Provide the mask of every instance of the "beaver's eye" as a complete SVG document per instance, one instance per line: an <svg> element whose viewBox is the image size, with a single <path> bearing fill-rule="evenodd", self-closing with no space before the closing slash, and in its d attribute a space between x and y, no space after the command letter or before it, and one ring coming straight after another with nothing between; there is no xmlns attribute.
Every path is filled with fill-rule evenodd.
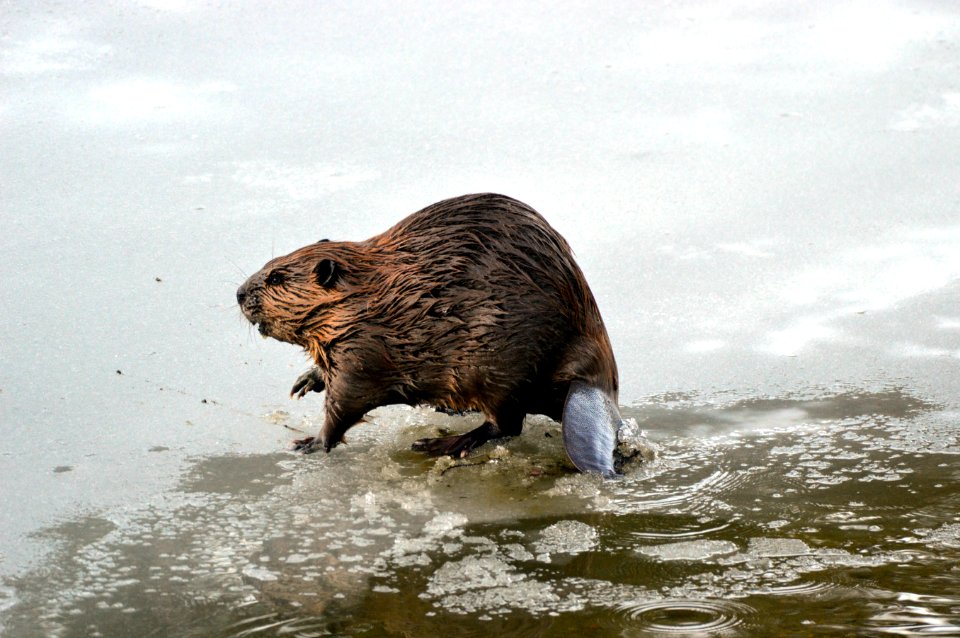
<svg viewBox="0 0 960 638"><path fill-rule="evenodd" d="M274 286L282 284L284 280L284 276L282 272L277 271L273 271L266 277L265 282L267 285Z"/></svg>

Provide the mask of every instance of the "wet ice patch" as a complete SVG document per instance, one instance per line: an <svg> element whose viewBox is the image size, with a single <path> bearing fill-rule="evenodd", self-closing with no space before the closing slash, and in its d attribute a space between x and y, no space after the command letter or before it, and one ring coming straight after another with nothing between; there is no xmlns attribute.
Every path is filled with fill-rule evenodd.
<svg viewBox="0 0 960 638"><path fill-rule="evenodd" d="M882 70L899 57L911 44L923 40L940 29L937 17L893 5L885 6L880 3L872 3L866 12L860 3L825 4L826 9L810 29L808 50L831 61L842 63L844 70L857 69Z"/></svg>
<svg viewBox="0 0 960 638"><path fill-rule="evenodd" d="M777 240L773 239L759 239L748 242L740 242L720 243L716 246L719 250L736 255L747 257L769 259L776 255L768 249L777 244Z"/></svg>
<svg viewBox="0 0 960 638"><path fill-rule="evenodd" d="M252 581L260 583L269 582L278 580L278 575L275 573L269 570L259 566L250 564L245 567L241 570L242 575Z"/></svg>
<svg viewBox="0 0 960 638"><path fill-rule="evenodd" d="M380 175L376 170L353 167L344 167L321 163L305 165L285 165L273 162L251 161L238 163L233 176L234 181L253 190L278 192L294 200L304 200L317 199L336 191L352 188L362 183L378 179Z"/></svg>
<svg viewBox="0 0 960 638"><path fill-rule="evenodd" d="M825 315L811 315L790 321L787 325L780 329L772 331L768 334L764 342L758 347L759 351L781 356L796 356L805 348L812 343L834 341L838 339L838 330L824 324L832 318Z"/></svg>
<svg viewBox="0 0 960 638"><path fill-rule="evenodd" d="M228 615L285 614L290 609L337 619L343 611L382 621L381 596L403 592L406 612L417 617L472 613L485 620L521 611L538 617L591 609L590 614L638 608L660 610L651 601L684 601L795 594L836 587L851 569L860 573L914 560L953 561L960 534L955 523L917 530L885 506L887 494L924 474L913 451L954 442L956 415L898 391L739 401L712 411L681 397L671 421L723 423L750 430L711 437L680 437L662 442L663 457L616 482L572 473L528 479L528 460L557 442L537 424L505 447L514 451L494 465L478 454L480 465L449 472L436 482L425 462L394 441L419 436L418 426L402 427L439 418L422 411L383 412L377 419L401 421L400 427L353 439L347 453L316 457L272 455L246 460L228 456L196 462L173 497L118 512L79 539L76 529L60 536L73 539L52 564L56 568L21 583L16 594L27 602L6 612L15 629L32 626L41 613L52 635L83 632L91 623L103 627L134 614L144 626L155 622L149 606L175 600L175 620L164 628L175 634L179 617L204 618L211 608ZM915 529L911 535L888 549L880 535L887 529ZM893 484L861 479L895 474L902 478ZM595 526L578 519L593 510ZM952 468L952 458L943 458L937 468ZM851 485L825 483L839 476Z"/></svg>
<svg viewBox="0 0 960 638"><path fill-rule="evenodd" d="M463 534L462 528L467 522L467 517L459 513L447 512L443 512L438 514L425 524L424 529L424 534L430 537L453 536L459 536Z"/></svg>
<svg viewBox="0 0 960 638"><path fill-rule="evenodd" d="M501 615L519 608L535 613L547 612L561 599L549 583L541 582L519 572L510 564L499 558L491 556L470 556L458 561L449 562L440 567L431 577L422 598L437 600L437 605L449 611L460 614L483 612L490 614Z"/></svg>
<svg viewBox="0 0 960 638"><path fill-rule="evenodd" d="M940 103L914 104L899 113L890 125L891 130L907 132L930 129L949 128L960 126L960 92L946 92L941 97Z"/></svg>
<svg viewBox="0 0 960 638"><path fill-rule="evenodd" d="M595 528L585 523L573 520L566 520L550 525L541 532L539 540L534 544L534 551L539 555L547 555L560 553L569 554L576 554L588 551L594 548L598 542L598 534Z"/></svg>
<svg viewBox="0 0 960 638"><path fill-rule="evenodd" d="M624 418L617 432L617 444L616 453L623 462L625 471L644 462L650 462L656 459L659 453L659 445L649 440L634 418Z"/></svg>
<svg viewBox="0 0 960 638"><path fill-rule="evenodd" d="M38 75L50 73L91 69L100 64L112 55L113 50L111 46L87 41L79 37L76 29L62 23L48 28L45 32L21 39L8 40L0 54L0 75Z"/></svg>
<svg viewBox="0 0 960 638"><path fill-rule="evenodd" d="M381 557L395 567L426 566L433 563L431 555L439 552L449 555L454 554L462 549L464 542L482 544L488 539L463 538L463 527L467 522L467 518L461 514L450 512L442 512L437 514L423 525L422 531L414 536L410 536L402 532L395 537L391 548L381 553Z"/></svg>
<svg viewBox="0 0 960 638"><path fill-rule="evenodd" d="M937 320L937 325L938 329L943 330L955 331L960 330L960 318L940 316L936 318Z"/></svg>
<svg viewBox="0 0 960 638"><path fill-rule="evenodd" d="M956 549L960 548L960 523L946 524L936 529L930 529L922 528L914 531L923 539L922 543L936 545L948 548Z"/></svg>
<svg viewBox="0 0 960 638"><path fill-rule="evenodd" d="M766 558L771 557L779 557L800 556L812 553L810 548L804 541L797 539L771 538L751 538L748 543L747 554L751 556Z"/></svg>
<svg viewBox="0 0 960 638"><path fill-rule="evenodd" d="M857 335L843 328L843 321L867 313L890 311L907 301L949 286L960 276L960 227L946 225L889 234L877 243L848 250L829 262L809 269L790 279L782 288L784 301L798 309L805 308L808 312L798 316L794 311L783 326L770 331L757 347L759 351L777 355L793 356L809 346L829 342L856 343Z"/></svg>
<svg viewBox="0 0 960 638"><path fill-rule="evenodd" d="M651 132L656 131L660 140L668 140L672 143L678 142L684 145L699 146L709 146L726 144L733 138L732 127L734 118L731 112L725 108L711 107L702 107L694 111L681 114L673 113L666 115L647 113L639 116L644 128L648 128Z"/></svg>
<svg viewBox="0 0 960 638"><path fill-rule="evenodd" d="M722 349L727 346L727 342L721 339L702 339L688 342L683 348L684 351L693 354L698 354L714 352Z"/></svg>
<svg viewBox="0 0 960 638"><path fill-rule="evenodd" d="M693 540L647 547L641 547L638 551L642 554L665 561L675 561L679 560L692 561L703 561L716 556L738 552L738 546L734 542L719 540Z"/></svg>
<svg viewBox="0 0 960 638"><path fill-rule="evenodd" d="M222 81L210 81L192 85L177 83L151 78L134 78L109 83L92 89L87 96L86 108L79 113L83 120L109 124L187 118L196 118L210 113L222 95L238 91L236 85Z"/></svg>
<svg viewBox="0 0 960 638"><path fill-rule="evenodd" d="M517 582L524 580L523 576L515 572L510 564L498 558L487 556L471 556L458 561L452 561L445 564L435 572L427 588L427 594L436 596L476 589L487 589L495 587L505 587Z"/></svg>
<svg viewBox="0 0 960 638"><path fill-rule="evenodd" d="M183 14L199 10L203 7L202 3L196 0L136 0L137 4L161 11Z"/></svg>

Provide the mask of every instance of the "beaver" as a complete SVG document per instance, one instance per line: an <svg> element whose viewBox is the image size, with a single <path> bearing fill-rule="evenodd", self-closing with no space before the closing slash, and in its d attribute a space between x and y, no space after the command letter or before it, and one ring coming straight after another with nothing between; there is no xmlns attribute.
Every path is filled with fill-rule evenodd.
<svg viewBox="0 0 960 638"><path fill-rule="evenodd" d="M616 473L614 450L621 419L617 405L618 373L609 338L594 298L567 242L540 214L526 204L501 194L483 193L447 199L413 213L382 234L360 242L322 240L272 260L239 287L236 298L244 315L263 335L303 347L316 364L295 382L290 396L325 390L325 421L318 435L294 442L298 451L330 450L343 440L344 433L374 408L389 404L426 405L453 412L480 411L485 423L466 434L418 440L412 448L433 455L462 457L491 439L520 435L525 414L542 414L561 422L565 450L578 470L611 476Z"/></svg>

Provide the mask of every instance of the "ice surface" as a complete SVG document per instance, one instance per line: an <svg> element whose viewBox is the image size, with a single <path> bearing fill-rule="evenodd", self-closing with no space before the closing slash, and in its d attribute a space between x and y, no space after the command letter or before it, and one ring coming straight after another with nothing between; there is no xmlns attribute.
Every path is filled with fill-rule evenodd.
<svg viewBox="0 0 960 638"><path fill-rule="evenodd" d="M702 561L718 555L730 554L738 551L738 546L731 541L715 540L693 540L639 548L640 553L663 560L679 560Z"/></svg>
<svg viewBox="0 0 960 638"><path fill-rule="evenodd" d="M539 540L535 545L535 551L539 554L552 554L556 553L575 554L588 551L596 546L598 541L598 534L596 529L589 525L575 520L567 520L558 522L546 528L541 532Z"/></svg>

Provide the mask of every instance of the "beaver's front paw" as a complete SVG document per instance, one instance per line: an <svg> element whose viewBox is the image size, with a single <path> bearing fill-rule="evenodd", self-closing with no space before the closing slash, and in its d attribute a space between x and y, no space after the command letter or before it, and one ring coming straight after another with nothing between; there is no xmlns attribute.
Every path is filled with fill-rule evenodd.
<svg viewBox="0 0 960 638"><path fill-rule="evenodd" d="M315 437L312 436L294 440L292 451L305 454L309 454L319 450L321 447L319 440Z"/></svg>
<svg viewBox="0 0 960 638"><path fill-rule="evenodd" d="M325 386L319 367L314 367L299 376L295 382L290 392L291 398L302 399L309 391L324 392Z"/></svg>

